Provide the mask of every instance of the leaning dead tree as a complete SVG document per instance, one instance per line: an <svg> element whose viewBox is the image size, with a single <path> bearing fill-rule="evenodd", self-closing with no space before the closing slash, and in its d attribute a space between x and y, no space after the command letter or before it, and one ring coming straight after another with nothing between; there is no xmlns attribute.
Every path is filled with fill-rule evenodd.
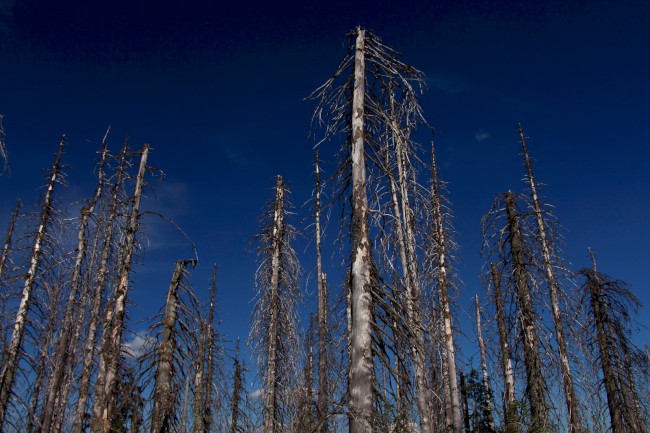
<svg viewBox="0 0 650 433"><path fill-rule="evenodd" d="M423 80L420 72L399 60L395 52L381 43L375 35L358 28L351 35L350 49L332 78L314 92L312 98L319 100L312 123L325 126L325 139L338 134L346 135L338 172L340 184L338 195L344 205L350 204L350 231L351 254L350 258L348 323L349 343L348 411L350 432L359 433L369 432L383 422L383 408L389 406L395 392L392 388L402 379L395 366L395 359L404 356L395 350L402 341L413 350L410 362L414 370L420 424L423 431L430 431L426 378L423 365L424 337L421 333L420 298L416 236L412 196L414 173L409 171L410 133L417 124L424 122L416 94ZM398 277L396 285L390 286L381 275L381 270ZM393 266L392 253L402 258L399 269ZM387 233L383 224L388 214L392 233ZM371 239L376 235L379 244L373 247Z"/></svg>
<svg viewBox="0 0 650 433"><path fill-rule="evenodd" d="M104 322L103 339L100 354L100 359L95 388L95 395L91 428L92 433L109 433L113 407L113 394L115 390L118 360L121 355L123 327L128 290L132 256L134 251L139 224L139 207L145 180L149 147L146 143L142 152L129 216L120 253L120 260L117 285L113 299L113 305L107 308L106 315Z"/></svg>
<svg viewBox="0 0 650 433"><path fill-rule="evenodd" d="M631 340L631 330L634 315L640 306L639 300L627 287L623 282L614 279L598 271L595 258L592 253L593 269L581 269L580 274L586 279L583 288L583 299L588 306L589 328L587 332L591 337L589 343L598 350L603 383L607 399L612 433L637 433L646 432L648 428L647 405L642 404L637 386L648 386L648 371L649 363L643 351L635 346Z"/></svg>
<svg viewBox="0 0 650 433"><path fill-rule="evenodd" d="M580 433L582 429L582 423L570 365L560 303L562 292L555 267L558 262L555 256L555 250L552 236L549 232L547 213L543 211L541 200L538 194L538 186L534 176L531 162L526 143L526 138L523 128L519 123L518 131L527 173L525 179L530 189L532 209L534 214L537 230L536 238L542 255L541 261L550 297L551 309L556 341L560 359L562 382L569 423L569 432L574 433Z"/></svg>
<svg viewBox="0 0 650 433"><path fill-rule="evenodd" d="M299 285L300 266L291 242L295 236L295 230L286 220L288 191L281 176L277 176L274 199L267 204L267 209L261 217L262 232L256 236L259 265L255 278L256 296L249 342L257 356L263 393L263 433L285 432L290 430L295 394L294 389L297 379L295 368L299 360L296 303L300 296Z"/></svg>
<svg viewBox="0 0 650 433"><path fill-rule="evenodd" d="M50 172L50 176L41 210L39 225L34 240L30 262L23 288L21 298L8 347L4 359L4 364L0 373L0 432L4 430L9 400L13 391L15 376L20 360L23 340L26 332L27 317L36 283L40 266L43 244L47 237L47 232L53 212L52 206L54 190L61 177L61 159L65 142L64 136L60 141L55 161Z"/></svg>
<svg viewBox="0 0 650 433"><path fill-rule="evenodd" d="M186 361L191 354L191 350L196 347L192 334L187 335L187 331L195 328L193 321L197 319L192 313L196 310L198 303L187 283L188 267L196 266L196 260L180 260L176 262L167 296L165 310L161 321L158 325L160 334L159 342L152 355L154 384L153 385L153 405L150 417L150 433L169 433L177 430L181 421L179 417L179 400L183 383L187 374ZM181 299L183 291L190 305L183 305Z"/></svg>

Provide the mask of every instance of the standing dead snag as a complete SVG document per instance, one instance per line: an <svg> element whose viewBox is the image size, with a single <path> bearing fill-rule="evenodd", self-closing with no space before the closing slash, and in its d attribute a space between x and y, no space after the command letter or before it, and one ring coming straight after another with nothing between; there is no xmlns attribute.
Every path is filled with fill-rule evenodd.
<svg viewBox="0 0 650 433"><path fill-rule="evenodd" d="M518 124L518 130L527 172L526 180L529 185L534 213L537 226L537 237L542 255L542 263L550 295L551 305L551 313L555 330L555 336L560 357L563 390L569 418L570 433L580 433L582 424L571 372L563 323L559 304L560 286L553 265L554 250L552 240L547 232L547 224L545 220L537 190L537 185L533 173L532 166L526 144L526 138L521 124Z"/></svg>
<svg viewBox="0 0 650 433"><path fill-rule="evenodd" d="M95 388L96 390L91 427L92 433L110 433L110 422L113 408L112 399L115 386L118 360L121 353L123 326L131 265L131 260L136 240L139 223L139 208L144 182L149 147L146 143L142 152L130 214L127 224L124 240L121 246L121 262L119 266L118 285L115 292L113 307L107 309L98 374Z"/></svg>
<svg viewBox="0 0 650 433"><path fill-rule="evenodd" d="M405 168L395 161L404 154L402 146L410 145L409 134L416 124L424 122L413 87L422 83L422 73L398 60L394 51L382 44L378 37L358 27L351 35L353 39L349 51L332 78L313 93L312 98L320 100L312 120L325 125L325 136L345 134L347 139L343 145L338 173L341 184L339 199L351 208L350 256L348 320L349 350L348 372L349 428L351 433L367 433L380 425L381 412L389 408L391 388L399 376L394 363L400 341L404 343L420 326L416 325L418 305L413 300L418 291L414 284L403 284L414 275L406 243L411 234L404 220L412 217L408 195L401 194L398 167ZM391 234L383 232L382 221L387 214L395 231L403 234L404 274L397 286L391 288L382 277L373 257L372 235L377 235L380 264L384 264L392 274L398 270L390 266L393 249ZM420 421L426 431L428 410L420 410ZM391 181L395 195L388 197L381 192ZM419 373L420 397L425 395L424 379ZM420 344L414 344L417 336L410 340L408 346L420 350ZM412 188L410 173L402 172L402 180L408 178L408 185ZM411 310L403 303L401 299L410 299ZM416 364L421 357L416 354L413 360Z"/></svg>
<svg viewBox="0 0 650 433"><path fill-rule="evenodd" d="M296 254L290 244L295 235L295 230L286 220L286 196L288 192L281 176L277 176L274 200L267 205L267 210L261 217L262 231L257 237L259 265L256 275L256 302L253 313L253 320L249 340L257 356L264 395L263 412L263 433L277 433L286 431L289 427L289 416L294 398L294 390L298 349L297 320L295 308L300 295L298 282L300 269Z"/></svg>
<svg viewBox="0 0 650 433"><path fill-rule="evenodd" d="M196 266L196 260L179 260L176 264L167 296L166 306L162 322L162 335L160 343L157 349L157 357L153 401L153 407L151 415L151 433L169 433L175 431L175 426L179 421L175 412L179 390L178 381L183 375L182 370L178 371L175 364L177 362L175 354L178 350L177 339L177 324L179 313L181 307L179 291L181 289L182 281L186 276L188 266Z"/></svg>
<svg viewBox="0 0 650 433"><path fill-rule="evenodd" d="M475 295L475 309L477 328L477 335L481 359L482 382L483 390L485 397L485 406L482 408L483 416L487 421L489 432L496 432L492 410L491 399L491 394L489 376L487 366L486 352L481 323L481 314L480 312L478 295Z"/></svg>
<svg viewBox="0 0 650 433"><path fill-rule="evenodd" d="M583 299L589 299L589 323L594 329L588 330L595 342L598 349L610 418L612 433L639 433L647 431L648 425L647 414L642 407L640 397L636 389L639 367L648 368L648 363L642 351L634 346L630 340L630 332L632 316L640 306L638 299L623 283L598 272L595 259L592 253L593 269L583 269L579 272L586 280L583 286Z"/></svg>
<svg viewBox="0 0 650 433"><path fill-rule="evenodd" d="M61 176L61 159L66 138L62 137L60 141L56 158L50 174L50 178L46 192L41 213L39 225L34 242L30 264L25 281L19 306L11 338L0 374L0 433L5 428L5 420L9 399L12 393L15 376L18 366L23 339L25 334L27 317L40 263L43 246L51 216L53 211L52 204L54 189Z"/></svg>
<svg viewBox="0 0 650 433"><path fill-rule="evenodd" d="M506 195L505 199L508 224L509 239L514 281L522 329L524 352L524 360L527 378L527 384L526 393L530 404L531 416L531 431L541 431L548 427L547 405L545 399L545 387L539 350L539 338L537 334L531 291L525 264L523 240L515 200L515 194L509 191Z"/></svg>
<svg viewBox="0 0 650 433"><path fill-rule="evenodd" d="M77 307L81 284L82 263L86 255L87 235L89 220L93 213L94 209L102 194L104 178L104 168L107 160L108 150L105 136L102 144L101 159L98 170L98 183L93 197L89 203L81 209L81 219L78 234L77 254L70 281L71 286L69 296L63 318L60 335L57 344L52 374L48 383L47 393L40 427L42 433L49 433L53 418L55 414L56 401L62 397L61 390L62 383L67 366L70 361L70 351L74 351L76 347L69 347L74 329L74 314Z"/></svg>

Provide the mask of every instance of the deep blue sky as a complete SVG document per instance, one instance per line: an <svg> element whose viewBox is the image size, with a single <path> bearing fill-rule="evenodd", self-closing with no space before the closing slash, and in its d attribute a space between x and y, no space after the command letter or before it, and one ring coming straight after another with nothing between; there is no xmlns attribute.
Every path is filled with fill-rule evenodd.
<svg viewBox="0 0 650 433"><path fill-rule="evenodd" d="M116 152L127 133L134 147L150 142L154 150L149 161L166 172L166 179L144 206L175 219L197 244L201 263L193 278L196 289L207 287L211 262L219 262L220 314L227 337L247 336L256 259L248 242L257 231L257 218L278 173L286 177L298 207L311 196L313 140L306 138L313 104L302 99L331 75L345 53L346 33L358 24L375 31L385 43L403 53L403 59L426 73L429 90L421 97L427 118L436 129L441 176L449 183L462 259L458 267L463 284L459 307L472 312L470 297L480 289L480 221L498 191L523 189L516 124L524 123L538 178L548 186L543 191L567 229L565 251L574 268L588 266L587 245L597 253L601 271L629 282L646 306L650 304L647 275L650 239L650 126L650 2L640 1L395 2L238 2L224 6L211 2L125 1L73 1L0 0L0 111L3 115L12 174L1 178L0 227L4 227L16 197L33 204L62 132L68 136L69 189L63 194L69 199L81 199L92 191L96 144L108 125L112 125L111 141ZM165 224L148 217L146 225L149 242L143 266L136 269L133 317L142 317L162 304L174 261L191 253L181 237ZM333 163L339 144L331 142L322 146L321 154ZM333 275L339 258L335 255L325 266ZM472 319L461 315L464 328L471 333ZM295 225L307 212L299 207ZM313 295L313 279L304 286ZM314 266L305 261L306 277ZM645 328L640 343L650 340ZM640 322L650 325L646 312Z"/></svg>

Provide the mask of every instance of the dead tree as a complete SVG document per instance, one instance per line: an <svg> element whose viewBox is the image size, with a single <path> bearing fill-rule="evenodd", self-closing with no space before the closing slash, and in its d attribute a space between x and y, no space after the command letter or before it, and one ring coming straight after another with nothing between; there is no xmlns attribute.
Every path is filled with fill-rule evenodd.
<svg viewBox="0 0 650 433"><path fill-rule="evenodd" d="M623 283L599 272L593 255L594 269L581 269L580 274L586 279L583 288L583 299L588 300L589 332L592 336L591 344L598 348L603 383L606 393L612 432L639 433L647 431L648 426L647 415L647 408L643 408L636 388L638 383L648 383L648 378L641 375L644 366L647 372L648 364L642 351L632 344L630 339L633 316L640 306L638 299Z"/></svg>
<svg viewBox="0 0 650 433"><path fill-rule="evenodd" d="M482 384L485 397L485 404L482 409L484 418L487 419L489 433L495 433L496 431L492 410L491 394L490 383L487 365L487 361L485 345L481 323L481 314L480 312L478 295L475 295L475 309L477 329L477 335L481 360Z"/></svg>
<svg viewBox="0 0 650 433"><path fill-rule="evenodd" d="M560 358L563 390L568 413L570 433L578 433L582 431L579 407L574 387L567 347L563 321L561 315L559 295L561 290L554 267L554 259L555 253L552 238L548 235L547 223L538 192L526 143L526 139L522 125L518 124L518 131L527 172L526 180L530 190L533 209L537 227L537 238L542 256L542 264L550 296L552 317L555 331L555 337Z"/></svg>
<svg viewBox="0 0 650 433"><path fill-rule="evenodd" d="M5 287L9 286L6 282L6 272L10 258L10 254L13 247L13 239L21 205L21 201L19 199L13 212L7 232L4 245L0 254L0 283ZM4 361L4 355L6 343L5 329L7 312L6 307L7 298L9 298L10 294L11 293L0 293L0 360Z"/></svg>
<svg viewBox="0 0 650 433"><path fill-rule="evenodd" d="M39 224L34 241L29 267L24 284L21 298L10 341L7 349L3 367L0 373L0 433L5 427L5 422L9 400L13 391L13 386L22 348L22 344L25 334L28 311L30 306L40 264L43 245L53 211L52 203L55 186L61 176L61 159L65 142L64 136L60 141L56 158L50 174L50 178L45 195L41 211Z"/></svg>
<svg viewBox="0 0 650 433"><path fill-rule="evenodd" d="M233 361L232 391L230 399L230 420L229 433L247 433L253 430L250 420L251 409L249 399L249 395L246 389L244 375L247 370L246 366L240 358L239 345L239 339L237 339L235 354Z"/></svg>
<svg viewBox="0 0 650 433"><path fill-rule="evenodd" d="M71 357L70 352L75 350L75 346L69 345L73 336L75 318L73 312L79 315L78 298L81 290L82 268L82 263L86 255L88 225L94 209L102 194L104 179L104 169L108 154L108 148L105 134L98 171L98 183L93 197L87 205L82 208L78 237L77 255L70 280L71 287L63 318L60 335L57 342L57 346L53 364L54 369L50 377L40 428L42 433L49 433L55 412L57 398L61 400L61 388L65 371Z"/></svg>
<svg viewBox="0 0 650 433"><path fill-rule="evenodd" d="M0 113L0 156L4 161L4 171L8 171L8 155L6 147L6 136L2 122L3 120L4 115Z"/></svg>
<svg viewBox="0 0 650 433"><path fill-rule="evenodd" d="M96 343L100 324L102 305L110 271L111 252L113 248L116 223L118 219L118 212L121 208L123 184L127 176L128 163L127 146L125 142L120 154L116 176L112 185L106 217L103 221L103 231L98 229L96 236L101 238L101 251L98 268L92 282L93 289L87 335L83 351L82 368L77 401L72 429L72 433L81 433L83 429L83 423L86 413L86 409L89 397L91 375Z"/></svg>
<svg viewBox="0 0 650 433"><path fill-rule="evenodd" d="M287 209L286 196L288 192L280 175L276 178L275 197L267 206L267 210L261 217L262 232L257 236L259 264L256 276L256 301L249 341L257 357L264 396L263 411L263 433L279 433L289 429L294 396L293 388L296 382L296 372L298 345L296 303L300 295L298 283L300 268L296 254L291 246L291 242L295 235L295 230L286 220Z"/></svg>
<svg viewBox="0 0 650 433"><path fill-rule="evenodd" d="M513 370L509 344L505 310L503 298L501 292L501 275L498 269L497 263L492 263L490 272L491 276L499 339L500 352L501 356L500 363L503 374L504 392L504 424L506 433L519 433L519 419L515 397L515 386Z"/></svg>
<svg viewBox="0 0 650 433"><path fill-rule="evenodd" d="M338 173L341 187L337 195L350 205L351 247L349 281L348 333L349 337L348 390L349 401L348 412L350 433L366 433L372 430L375 417L388 403L387 394L397 375L392 359L395 355L396 339L409 338L410 330L418 329L416 316L419 306L413 303L410 315L400 301L400 287L390 287L382 277L373 255L373 246L371 240L371 219L377 232L379 256L385 267L390 268L392 246L384 247L390 236L382 231L381 219L390 212L393 226L404 233L404 256L409 257L407 242L412 227L405 227L404 218L411 218L409 206L402 206L410 199L404 194L401 198L398 157L404 154L400 146L409 143L410 128L419 122L424 122L413 86L422 83L422 73L400 61L392 50L381 43L375 35L358 28L352 34L350 50L331 79L313 93L312 97L319 101L312 122L325 125L325 137L340 133L347 134ZM383 185L390 185L391 179L398 197L385 199L380 191ZM402 299L413 299L418 290L414 284L403 285L409 295ZM401 273L410 279L413 274L407 262ZM428 411L422 410L419 418L426 423ZM421 385L418 392L425 394L427 388ZM394 213L395 204L404 208ZM421 344L410 344L420 351ZM422 373L421 362L416 370ZM417 363L420 357L416 356L412 361ZM375 379L381 374L381 382Z"/></svg>
<svg viewBox="0 0 650 433"><path fill-rule="evenodd" d="M178 355L179 351L179 316L182 308L180 294L184 280L187 276L187 268L196 266L196 260L178 260L176 264L168 292L165 310L161 325L161 340L156 350L155 363L155 376L153 395L153 407L150 418L151 422L150 429L151 433L167 433L175 431L179 421L176 410L179 389L179 385L185 375L182 368L182 358ZM184 323L181 329L188 329L188 324Z"/></svg>
<svg viewBox="0 0 650 433"><path fill-rule="evenodd" d="M121 352L124 316L128 291L132 257L139 225L139 208L144 182L149 147L146 143L142 151L135 189L132 200L131 209L121 250L121 262L119 266L118 284L116 289L112 308L107 309L99 366L95 388L95 396L91 428L92 433L109 433L113 406L112 399L115 387L117 363Z"/></svg>

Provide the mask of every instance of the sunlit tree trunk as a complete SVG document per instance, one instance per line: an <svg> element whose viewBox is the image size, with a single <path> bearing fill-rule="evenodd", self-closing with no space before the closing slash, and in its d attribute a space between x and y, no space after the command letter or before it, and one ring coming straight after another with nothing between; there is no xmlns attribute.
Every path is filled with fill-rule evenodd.
<svg viewBox="0 0 650 433"><path fill-rule="evenodd" d="M108 326L104 331L96 388L96 392L91 427L92 433L110 433L110 422L113 410L112 398L116 382L117 365L120 356L124 318L131 266L131 260L138 230L139 208L144 182L149 147L146 143L143 149L138 172L131 210L126 229L125 237L121 250L121 262L119 266L118 285L115 293L113 309L109 309L105 322Z"/></svg>
<svg viewBox="0 0 650 433"><path fill-rule="evenodd" d="M351 351L349 373L349 387L350 409L349 429L350 433L371 433L372 392L373 374L371 317L371 251L368 220L368 204L366 192L366 179L364 129L365 58L364 54L365 30L358 28L355 49L354 85L352 107L352 148L351 152L352 166L352 250L350 280L351 292Z"/></svg>
<svg viewBox="0 0 650 433"><path fill-rule="evenodd" d="M552 264L553 246L546 232L546 224L544 220L531 163L526 144L526 139L523 129L520 123L518 130L527 171L527 181L530 188L538 231L538 239L542 254L544 270L549 290L551 303L551 310L555 331L556 340L560 357L563 389L569 418L570 433L578 433L582 431L580 415L573 382L566 344L558 297L560 289Z"/></svg>
<svg viewBox="0 0 650 433"><path fill-rule="evenodd" d="M53 212L52 205L54 188L59 178L61 169L61 159L65 142L64 136L60 141L56 158L52 169L41 212L39 226L35 238L29 267L25 281L20 302L11 337L2 369L0 373L0 432L4 431L6 412L13 388L15 376L18 366L21 348L26 329L27 316L36 280L44 242L49 222Z"/></svg>
<svg viewBox="0 0 650 433"><path fill-rule="evenodd" d="M78 300L81 284L82 263L86 255L87 238L86 240L89 220L102 193L104 178L104 169L108 152L105 135L103 142L102 155L98 170L98 183L93 197L88 206L82 208L80 225L78 235L77 255L71 277L71 287L64 315L53 364L54 369L49 381L41 424L41 433L49 433L55 411L57 397L61 398L61 387L66 369L71 357L71 353L77 349L69 344L73 335L75 318L73 313L81 315Z"/></svg>
<svg viewBox="0 0 650 433"><path fill-rule="evenodd" d="M524 360L527 378L527 384L526 393L530 404L531 416L531 432L537 432L549 427L547 409L545 398L545 387L539 350L539 341L537 333L531 293L526 271L522 237L519 219L516 209L514 193L509 191L506 196L506 209L508 220L508 228L514 279L523 336Z"/></svg>
<svg viewBox="0 0 650 433"><path fill-rule="evenodd" d="M501 366L504 377L504 421L506 433L519 433L519 419L515 400L514 377L507 332L506 317L501 290L501 285L500 276L496 263L491 263L491 273L498 331L501 357Z"/></svg>
<svg viewBox="0 0 650 433"><path fill-rule="evenodd" d="M124 180L127 161L127 147L125 143L120 155L120 161L116 181L112 187L111 198L107 219L104 227L102 248L100 262L95 279L87 339L83 351L83 359L78 398L72 428L72 433L81 433L83 429L83 423L89 396L91 374L96 342L100 322L102 300L106 288L109 271L109 262L113 241L114 227L120 205L120 192ZM106 382L103 378L101 386Z"/></svg>

